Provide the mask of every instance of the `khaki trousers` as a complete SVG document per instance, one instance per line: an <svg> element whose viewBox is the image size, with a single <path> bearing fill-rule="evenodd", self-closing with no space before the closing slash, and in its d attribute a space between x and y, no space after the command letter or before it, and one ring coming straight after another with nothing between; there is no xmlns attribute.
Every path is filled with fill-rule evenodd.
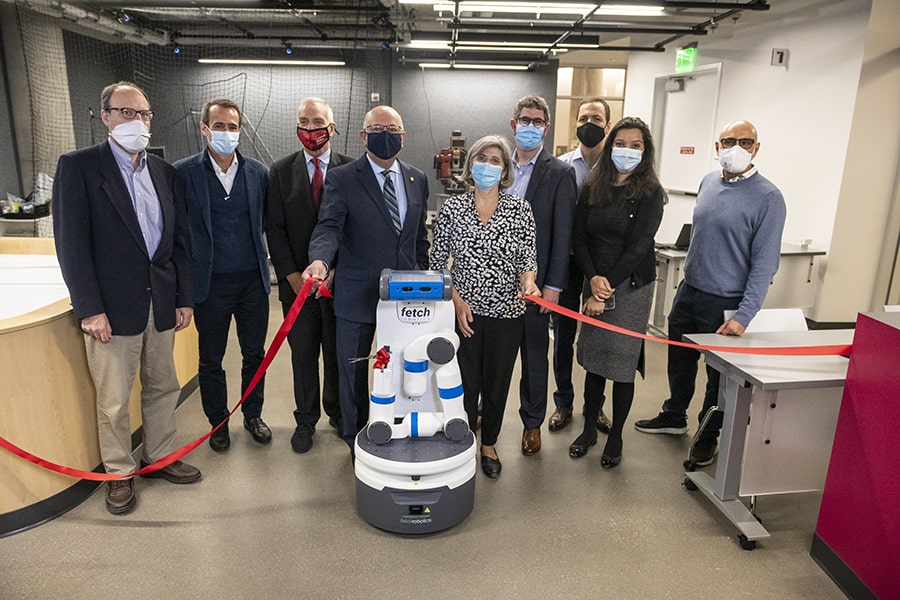
<svg viewBox="0 0 900 600"><path fill-rule="evenodd" d="M180 393L174 362L174 328L159 333L155 328L151 306L147 327L142 334L131 336L112 336L111 342L103 343L85 334L85 343L88 363L95 386L99 440L102 461L107 473L131 473L138 468L132 454L131 427L129 413L129 400L135 377L140 367L141 395L141 409L143 429L143 459L148 463L159 459L176 449L175 437L176 433L175 410Z"/></svg>

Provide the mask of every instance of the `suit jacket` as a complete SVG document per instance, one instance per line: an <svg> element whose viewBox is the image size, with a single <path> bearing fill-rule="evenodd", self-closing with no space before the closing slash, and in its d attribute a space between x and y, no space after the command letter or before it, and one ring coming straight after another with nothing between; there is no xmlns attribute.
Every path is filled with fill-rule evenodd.
<svg viewBox="0 0 900 600"><path fill-rule="evenodd" d="M536 160L525 196L531 206L535 221L538 268L535 284L542 288L547 285L563 290L567 285L573 226L577 196L577 185L574 171L570 166L551 155L546 149L542 149Z"/></svg>
<svg viewBox="0 0 900 600"><path fill-rule="evenodd" d="M177 176L177 184L184 195L192 247L195 290L194 301L200 303L207 299L212 272L213 258L213 234L211 218L208 161L208 153L205 149L199 153L174 163ZM263 237L263 231L267 182L267 168L261 162L238 155L239 167L243 174L243 181L250 208L250 221L260 274L266 294L270 289L270 282L267 253Z"/></svg>
<svg viewBox="0 0 900 600"><path fill-rule="evenodd" d="M189 238L183 203L175 188L175 172L171 165L151 154L147 155L147 167L160 202L163 225L161 240L153 256L149 256L130 195L111 150L108 140L98 145L62 155L59 159L53 185L52 204L56 249L62 273L68 288L77 320L104 313L108 316L113 335L137 335L146 329L151 301L156 328L161 331L175 327L175 307L193 307L193 291Z"/></svg>
<svg viewBox="0 0 900 600"><path fill-rule="evenodd" d="M279 283L279 299L283 302L292 302L296 296L285 278L293 272L302 272L309 263L309 243L318 218L309 177L305 153L301 150L274 163L270 169L267 196L266 233L270 255ZM333 168L352 161L350 157L332 150L326 172L330 173Z"/></svg>
<svg viewBox="0 0 900 600"><path fill-rule="evenodd" d="M375 323L376 308L379 297L379 280L381 271L386 268L407 270L428 268L428 243L426 225L428 186L425 174L411 165L399 163L408 203L403 229L399 236L393 225L379 183L365 154L360 159L328 171L325 180L325 188L318 223L312 235L309 248L310 262L321 260L331 266L337 254L340 258L340 265L335 271L335 313L338 318L361 323Z"/></svg>

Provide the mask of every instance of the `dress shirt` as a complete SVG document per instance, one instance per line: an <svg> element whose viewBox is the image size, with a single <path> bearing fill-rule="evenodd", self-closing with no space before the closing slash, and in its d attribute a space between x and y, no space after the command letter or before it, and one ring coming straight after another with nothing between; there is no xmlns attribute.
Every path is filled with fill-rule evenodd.
<svg viewBox="0 0 900 600"><path fill-rule="evenodd" d="M232 162L228 165L226 172L222 170L208 151L207 153L214 172L221 183L227 195L230 194L239 168L239 164L236 151L233 155Z"/></svg>
<svg viewBox="0 0 900 600"><path fill-rule="evenodd" d="M580 143L579 146L574 150L560 156L559 159L572 167L575 171L577 187L580 193L590 173L591 169L583 156Z"/></svg>
<svg viewBox="0 0 900 600"><path fill-rule="evenodd" d="M514 181L512 185L504 191L518 197L524 198L527 190L537 157L540 155L542 147L536 149L535 153L527 163L523 164L518 163L517 155L518 149L513 152L514 173Z"/></svg>
<svg viewBox="0 0 900 600"><path fill-rule="evenodd" d="M146 151L142 151L136 169L133 165L132 156L110 139L109 144L124 182L128 190L149 256L153 257L161 240L163 226L161 209L158 196L156 191L148 168Z"/></svg>
<svg viewBox="0 0 900 600"><path fill-rule="evenodd" d="M323 179L327 173L328 164L330 160L331 149L330 149L318 156L320 163L320 169L322 173ZM306 162L309 179L311 183L314 174L315 168L313 157L304 150L304 155Z"/></svg>
<svg viewBox="0 0 900 600"><path fill-rule="evenodd" d="M405 182L399 165L399 161L395 160L388 170L392 173L393 179L393 183L397 199L401 228L403 227L408 207L408 201L406 191ZM380 187L383 191L385 176L382 171L386 170L373 162L367 153L367 158L373 170Z"/></svg>

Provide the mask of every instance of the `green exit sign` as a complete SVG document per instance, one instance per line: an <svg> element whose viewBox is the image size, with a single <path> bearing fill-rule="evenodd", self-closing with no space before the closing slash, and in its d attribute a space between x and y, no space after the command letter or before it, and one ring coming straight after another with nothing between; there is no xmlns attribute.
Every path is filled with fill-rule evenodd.
<svg viewBox="0 0 900 600"><path fill-rule="evenodd" d="M683 47L676 50L676 64L675 69L676 73L689 72L695 68L698 54L698 48L696 43Z"/></svg>

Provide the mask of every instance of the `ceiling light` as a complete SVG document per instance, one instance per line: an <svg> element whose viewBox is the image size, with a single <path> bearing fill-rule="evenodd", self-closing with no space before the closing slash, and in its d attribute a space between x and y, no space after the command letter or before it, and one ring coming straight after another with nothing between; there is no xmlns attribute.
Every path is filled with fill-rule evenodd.
<svg viewBox="0 0 900 600"><path fill-rule="evenodd" d="M197 63L210 64L252 65L298 66L344 66L346 62L339 60L288 60L266 59L218 59L200 58Z"/></svg>
<svg viewBox="0 0 900 600"><path fill-rule="evenodd" d="M421 62L417 64L422 68L443 69L460 69L483 70L526 70L529 68L525 65L491 64L443 63L433 63Z"/></svg>
<svg viewBox="0 0 900 600"><path fill-rule="evenodd" d="M462 1L458 3L460 12L516 13L551 14L572 14L584 16L594 8L595 4L579 4L535 3L527 2L512 4L492 4ZM454 12L455 4L449 3L433 4L433 10L437 12Z"/></svg>

